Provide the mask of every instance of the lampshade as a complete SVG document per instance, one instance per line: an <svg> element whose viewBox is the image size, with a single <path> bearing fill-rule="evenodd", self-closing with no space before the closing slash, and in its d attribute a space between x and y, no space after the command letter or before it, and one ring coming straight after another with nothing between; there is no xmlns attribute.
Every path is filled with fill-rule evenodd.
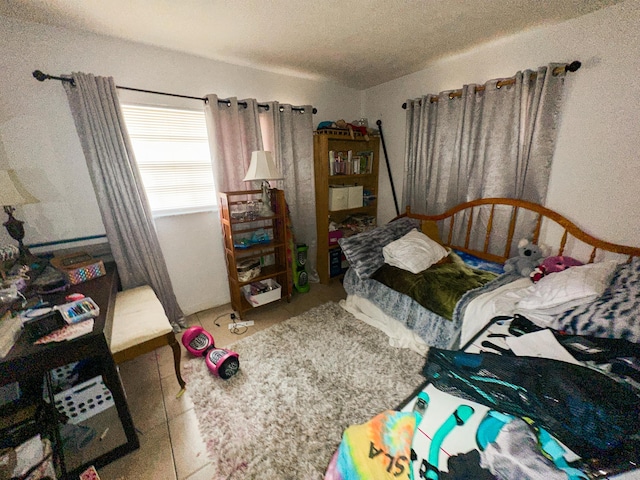
<svg viewBox="0 0 640 480"><path fill-rule="evenodd" d="M24 187L18 178L14 170L0 170L0 206L11 206L28 204L33 203L37 203L38 199L32 196Z"/></svg>
<svg viewBox="0 0 640 480"><path fill-rule="evenodd" d="M276 167L273 159L272 152L266 151L253 151L252 153L250 166L243 181L268 180L282 179L283 177Z"/></svg>

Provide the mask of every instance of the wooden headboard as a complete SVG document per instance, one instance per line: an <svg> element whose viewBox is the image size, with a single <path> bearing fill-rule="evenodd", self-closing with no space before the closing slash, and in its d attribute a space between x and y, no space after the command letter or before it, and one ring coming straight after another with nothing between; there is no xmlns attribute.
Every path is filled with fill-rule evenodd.
<svg viewBox="0 0 640 480"><path fill-rule="evenodd" d="M556 212L538 204L522 200L503 198L484 198L463 203L439 215L425 215L413 213L408 206L404 215L421 220L423 224L431 222L437 224L441 242L446 246L492 261L502 263L507 259L517 254L517 243L524 238L547 248L547 255L568 255L588 263L610 259L615 259L621 262L640 256L640 248L611 243L597 238L587 233L565 217Z"/></svg>

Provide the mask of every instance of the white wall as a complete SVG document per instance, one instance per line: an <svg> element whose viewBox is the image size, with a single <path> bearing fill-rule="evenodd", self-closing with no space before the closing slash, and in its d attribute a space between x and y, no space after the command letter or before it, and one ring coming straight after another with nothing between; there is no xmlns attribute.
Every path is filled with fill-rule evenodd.
<svg viewBox="0 0 640 480"><path fill-rule="evenodd" d="M14 168L31 193L39 199L41 203L18 207L16 217L25 221L27 244L55 241L105 233L84 158L62 86L58 81L37 82L31 75L35 69L54 75L79 71L113 77L118 85L197 96L215 93L222 97L255 98L261 101L275 100L296 105L313 104L319 111L313 122L339 118L360 118L362 93L333 84L316 82L232 65L115 39L0 17L0 168ZM179 304L186 314L229 302L226 271L217 212L161 218L156 221L159 237ZM199 108L202 102L121 91L121 100ZM13 242L1 227L0 243Z"/></svg>
<svg viewBox="0 0 640 480"><path fill-rule="evenodd" d="M582 69L567 76L566 96L546 205L560 212L593 234L610 241L639 246L640 242L640 196L638 192L640 177L640 42L640 0L630 0L568 22L525 32L440 61L419 72L367 90L365 94L365 111L370 123L381 118L399 203L401 203L405 133L405 111L400 107L407 99L459 88L465 84L481 84L490 79L511 76L517 71L557 62L582 61ZM395 215L386 168L381 168L380 187L382 203L379 212L382 222Z"/></svg>

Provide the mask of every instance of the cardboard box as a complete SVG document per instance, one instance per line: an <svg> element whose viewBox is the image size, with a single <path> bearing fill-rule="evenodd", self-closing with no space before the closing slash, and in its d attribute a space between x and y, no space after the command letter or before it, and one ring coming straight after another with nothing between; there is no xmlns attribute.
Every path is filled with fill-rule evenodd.
<svg viewBox="0 0 640 480"><path fill-rule="evenodd" d="M349 187L343 186L329 186L329 211L335 211L347 209L349 204Z"/></svg>
<svg viewBox="0 0 640 480"><path fill-rule="evenodd" d="M358 208L363 206L363 186L348 186L348 208Z"/></svg>
<svg viewBox="0 0 640 480"><path fill-rule="evenodd" d="M274 279L266 279L261 281L246 285L242 289L243 294L248 302L254 307L256 307L281 299L281 287ZM270 289L260 293L256 293L265 287Z"/></svg>

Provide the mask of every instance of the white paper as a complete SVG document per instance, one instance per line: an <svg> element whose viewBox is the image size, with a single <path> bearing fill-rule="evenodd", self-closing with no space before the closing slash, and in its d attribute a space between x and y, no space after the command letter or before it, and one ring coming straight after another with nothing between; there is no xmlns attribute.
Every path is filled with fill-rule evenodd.
<svg viewBox="0 0 640 480"><path fill-rule="evenodd" d="M508 337L505 339L508 345L515 355L520 356L526 356L553 359L570 363L581 365L556 339L551 330L544 329L517 337Z"/></svg>

